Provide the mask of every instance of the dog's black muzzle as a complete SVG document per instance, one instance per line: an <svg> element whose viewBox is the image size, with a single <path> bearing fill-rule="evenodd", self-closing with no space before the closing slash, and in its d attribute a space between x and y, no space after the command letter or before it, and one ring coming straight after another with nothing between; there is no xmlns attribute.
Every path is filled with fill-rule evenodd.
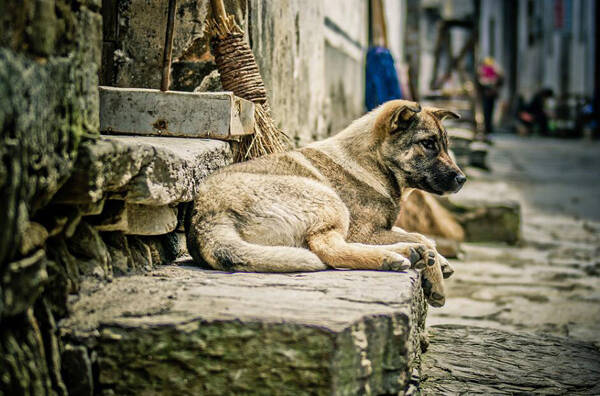
<svg viewBox="0 0 600 396"><path fill-rule="evenodd" d="M455 186L455 187L452 192L455 193L459 191L461 191L460 190L466 181L467 179L465 175L461 173L458 173L454 178L453 183Z"/></svg>
<svg viewBox="0 0 600 396"><path fill-rule="evenodd" d="M466 176L461 172L452 171L438 178L434 178L433 183L428 183L430 188L426 189L439 195L442 195L446 193L455 193L459 191L467 180Z"/></svg>

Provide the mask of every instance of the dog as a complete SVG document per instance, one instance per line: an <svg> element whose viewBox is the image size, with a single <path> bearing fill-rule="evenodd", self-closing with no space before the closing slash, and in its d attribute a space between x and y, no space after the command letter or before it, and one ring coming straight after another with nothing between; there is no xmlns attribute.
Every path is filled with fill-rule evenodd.
<svg viewBox="0 0 600 396"><path fill-rule="evenodd" d="M219 270L249 272L294 272L339 269L402 271L414 268L423 270L425 296L431 306L442 306L445 302L443 279L454 272L447 261L436 252L434 243L424 236L393 227L403 202L415 188L436 194L457 192L467 179L448 153L448 138L441 121L447 117L458 118L457 114L448 110L421 106L415 102L395 100L386 103L355 121L337 135L292 151L267 155L253 160L228 166L207 177L200 186L186 221L188 250L195 261Z"/></svg>

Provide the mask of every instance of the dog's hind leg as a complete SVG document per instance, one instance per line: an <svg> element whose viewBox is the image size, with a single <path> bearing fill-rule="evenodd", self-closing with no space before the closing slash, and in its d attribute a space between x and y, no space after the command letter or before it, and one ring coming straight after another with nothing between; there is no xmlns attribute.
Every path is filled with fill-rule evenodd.
<svg viewBox="0 0 600 396"><path fill-rule="evenodd" d="M323 262L332 267L337 268L402 271L411 268L410 261L405 257L397 253L376 246L372 246L356 243L350 243L346 242L342 233L339 230L334 229L315 233L307 237L310 250L316 254Z"/></svg>
<svg viewBox="0 0 600 396"><path fill-rule="evenodd" d="M329 268L315 254L304 248L281 246L267 246L247 242L239 234L233 222L224 213L203 220L189 230L187 240L189 252L196 262L205 262L215 269L234 272L296 272L325 270Z"/></svg>

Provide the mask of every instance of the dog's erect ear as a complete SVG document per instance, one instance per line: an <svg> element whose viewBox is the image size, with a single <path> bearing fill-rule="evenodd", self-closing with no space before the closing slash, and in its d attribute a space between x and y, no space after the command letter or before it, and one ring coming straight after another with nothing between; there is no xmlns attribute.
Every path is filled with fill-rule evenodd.
<svg viewBox="0 0 600 396"><path fill-rule="evenodd" d="M444 109L435 108L431 110L431 113L437 118L442 121L446 118L455 119L459 119L460 115L453 111Z"/></svg>
<svg viewBox="0 0 600 396"><path fill-rule="evenodd" d="M409 127L416 117L417 113L421 112L421 108L418 103L414 103L409 102L408 104L404 104L396 109L392 115L390 125L390 133L394 133L398 131L404 130Z"/></svg>

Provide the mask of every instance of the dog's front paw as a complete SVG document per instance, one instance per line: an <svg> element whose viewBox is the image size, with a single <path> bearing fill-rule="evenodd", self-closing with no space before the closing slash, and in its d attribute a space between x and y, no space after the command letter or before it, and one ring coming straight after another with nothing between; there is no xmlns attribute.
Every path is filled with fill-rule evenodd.
<svg viewBox="0 0 600 396"><path fill-rule="evenodd" d="M414 268L419 269L423 269L429 266L435 265L436 255L436 251L422 244L416 244L410 248L410 261Z"/></svg>
<svg viewBox="0 0 600 396"><path fill-rule="evenodd" d="M400 254L392 252L387 252L389 253L384 259L382 264L381 269L385 271L405 271L411 268L411 261L405 257Z"/></svg>
<svg viewBox="0 0 600 396"><path fill-rule="evenodd" d="M422 282L422 286L425 297L430 306L437 307L435 308L444 306L445 302L445 295L443 294L443 290L439 290L434 284L427 279L428 278L423 277Z"/></svg>
<svg viewBox="0 0 600 396"><path fill-rule="evenodd" d="M443 276L444 280L450 277L455 273L454 269L451 264L450 264L446 258L439 254L437 254L437 258L440 264L441 269Z"/></svg>
<svg viewBox="0 0 600 396"><path fill-rule="evenodd" d="M419 269L423 269L429 266L433 266L435 263L437 251L424 244L416 243L397 243L393 245L386 246L386 249L388 249L404 256L408 258L412 268Z"/></svg>

